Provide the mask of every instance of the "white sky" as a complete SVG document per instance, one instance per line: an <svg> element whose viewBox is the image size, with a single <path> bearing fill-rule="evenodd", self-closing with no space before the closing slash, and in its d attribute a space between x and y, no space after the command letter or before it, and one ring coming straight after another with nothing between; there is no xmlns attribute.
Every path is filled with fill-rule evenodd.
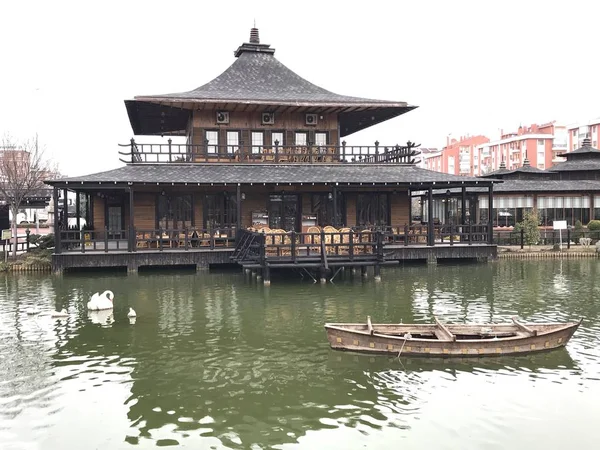
<svg viewBox="0 0 600 450"><path fill-rule="evenodd" d="M95 1L1 1L0 6L0 135L8 132L17 140L37 133L63 173L72 176L118 168L118 143L127 143L132 135L123 100L144 94L158 94L191 90L215 78L234 61L233 51L247 39L255 18L262 43L272 44L280 61L309 81L339 94L405 101L420 107L416 110L346 138L349 144L371 145L376 139L386 146L413 140L427 147L443 147L447 135L486 134L495 139L499 129L514 130L521 124L558 120L568 124L600 116L599 62L600 26L600 2L571 0L567 1L505 0L501 2L477 1L296 1ZM138 142L151 140L140 136Z"/></svg>

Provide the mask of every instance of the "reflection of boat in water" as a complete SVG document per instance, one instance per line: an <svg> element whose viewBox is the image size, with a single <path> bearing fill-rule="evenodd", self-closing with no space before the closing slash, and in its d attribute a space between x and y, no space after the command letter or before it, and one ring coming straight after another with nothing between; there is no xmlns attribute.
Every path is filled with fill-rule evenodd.
<svg viewBox="0 0 600 450"><path fill-rule="evenodd" d="M560 323L522 323L513 318L513 323L491 324L443 324L435 317L435 324L372 324L369 316L365 324L329 323L325 324L328 339L331 347L338 350L349 350L370 353L388 353L407 356L436 356L445 357L492 356L528 353L564 347L582 322Z"/></svg>
<svg viewBox="0 0 600 450"><path fill-rule="evenodd" d="M334 370L346 369L350 370L355 369L374 371L386 371L392 369L398 369L409 371L425 372L430 371L470 372L481 370L493 372L498 371L524 371L535 373L540 370L579 370L578 366L565 347L548 352L540 352L524 354L497 356L489 356L482 358L470 356L464 357L459 356L450 358L439 356L433 356L426 358L420 357L402 356L398 358L398 354L381 355L353 352L329 352L327 366Z"/></svg>

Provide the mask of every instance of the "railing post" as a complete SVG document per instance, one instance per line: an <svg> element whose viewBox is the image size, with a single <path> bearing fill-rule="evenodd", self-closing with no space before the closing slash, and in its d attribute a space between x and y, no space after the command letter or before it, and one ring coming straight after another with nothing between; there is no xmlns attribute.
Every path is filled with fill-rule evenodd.
<svg viewBox="0 0 600 450"><path fill-rule="evenodd" d="M275 144L275 148L274 163L279 163L279 144L280 144L278 140L276 140L274 144Z"/></svg>
<svg viewBox="0 0 600 450"><path fill-rule="evenodd" d="M383 233L381 230L376 232L376 248L377 260L381 262L384 260L383 245Z"/></svg>
<svg viewBox="0 0 600 450"><path fill-rule="evenodd" d="M130 231L130 237L129 241L131 242L131 252L136 252L137 246L137 234L135 226L130 226L129 233Z"/></svg>
<svg viewBox="0 0 600 450"><path fill-rule="evenodd" d="M375 152L374 161L375 163L379 162L379 141L376 140L375 143Z"/></svg>
<svg viewBox="0 0 600 450"><path fill-rule="evenodd" d="M131 138L130 141L130 162L133 163L134 163L135 146L135 142L134 138Z"/></svg>
<svg viewBox="0 0 600 450"><path fill-rule="evenodd" d="M571 230L569 227L567 230L567 249L570 249L571 235Z"/></svg>
<svg viewBox="0 0 600 450"><path fill-rule="evenodd" d="M80 236L80 242L81 252L84 253L85 253L85 245L84 232L81 230L79 230Z"/></svg>
<svg viewBox="0 0 600 450"><path fill-rule="evenodd" d="M523 249L524 247L524 230L525 229L521 228L520 233L520 248Z"/></svg>
<svg viewBox="0 0 600 450"><path fill-rule="evenodd" d="M295 264L296 260L296 233L293 229L291 232L291 246L292 260Z"/></svg>
<svg viewBox="0 0 600 450"><path fill-rule="evenodd" d="M159 251L163 252L163 247L162 236L163 238L162 228L159 228L158 239L158 244Z"/></svg>
<svg viewBox="0 0 600 450"><path fill-rule="evenodd" d="M469 223L468 228L468 245L472 245L473 238L472 229L472 225L473 224Z"/></svg>
<svg viewBox="0 0 600 450"><path fill-rule="evenodd" d="M170 137L167 142L168 142L168 146L169 162L172 162L172 140Z"/></svg>
<svg viewBox="0 0 600 450"><path fill-rule="evenodd" d="M404 229L404 246L408 246L409 235L410 229L408 225L409 224L405 224Z"/></svg>
<svg viewBox="0 0 600 450"><path fill-rule="evenodd" d="M349 237L349 256L351 262L353 260L354 252L353 232L350 228Z"/></svg>
<svg viewBox="0 0 600 450"><path fill-rule="evenodd" d="M108 227L105 226L104 229L104 248L106 254L108 251Z"/></svg>
<svg viewBox="0 0 600 450"><path fill-rule="evenodd" d="M213 250L214 250L215 246L215 234L214 234L211 229L210 238L210 249Z"/></svg>
<svg viewBox="0 0 600 450"><path fill-rule="evenodd" d="M31 233L29 228L27 228L26 231L26 250L29 251L30 245L30 233Z"/></svg>
<svg viewBox="0 0 600 450"><path fill-rule="evenodd" d="M188 235L189 231L187 227L187 225L184 229L185 236L184 239L184 247L186 252L188 249L189 241L189 237Z"/></svg>
<svg viewBox="0 0 600 450"><path fill-rule="evenodd" d="M313 163L313 159L312 144L310 141L307 141L307 149L309 156L309 163L311 164Z"/></svg>
<svg viewBox="0 0 600 450"><path fill-rule="evenodd" d="M342 147L341 152L342 158L341 158L345 163L346 161L346 140L342 141Z"/></svg>

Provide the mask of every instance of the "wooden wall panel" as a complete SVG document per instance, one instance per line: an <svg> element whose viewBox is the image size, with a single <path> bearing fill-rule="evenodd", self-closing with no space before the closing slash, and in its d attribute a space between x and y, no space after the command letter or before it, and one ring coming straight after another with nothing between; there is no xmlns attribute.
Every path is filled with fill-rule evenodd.
<svg viewBox="0 0 600 450"><path fill-rule="evenodd" d="M93 224L94 230L103 230L105 226L105 201L103 198L96 196L93 200Z"/></svg>
<svg viewBox="0 0 600 450"><path fill-rule="evenodd" d="M156 193L152 192L148 193L134 192L134 224L136 229L143 229L145 230L154 229L156 225ZM128 212L126 218L128 219Z"/></svg>
<svg viewBox="0 0 600 450"><path fill-rule="evenodd" d="M356 202L357 194L352 192L345 193L346 197L346 223L348 227L352 227L356 226Z"/></svg>
<svg viewBox="0 0 600 450"><path fill-rule="evenodd" d="M391 194L390 198L391 214L391 226L403 226L409 223L409 204L410 200L407 192L399 192L395 194Z"/></svg>
<svg viewBox="0 0 600 450"><path fill-rule="evenodd" d="M267 208L268 197L269 193L265 190L257 191L249 191L245 191L246 199L242 203L242 227L248 227L252 226L252 211L265 211Z"/></svg>
<svg viewBox="0 0 600 450"><path fill-rule="evenodd" d="M192 143L196 145L204 145L204 135L203 130L207 129L214 130L220 130L219 137L221 146L226 144L226 130L238 131L243 129L242 140L245 145L249 144L250 138L248 130L254 130L265 131L264 145L269 145L271 141L270 131L287 131L285 139L287 145L293 144L293 131L300 131L327 131L329 135L329 144L338 146L338 119L336 114L319 115L318 124L310 127L305 124L305 112L275 113L275 125L261 125L261 111L247 113L238 111L230 111L230 123L226 125L216 125L216 111L195 111L192 121Z"/></svg>
<svg viewBox="0 0 600 450"><path fill-rule="evenodd" d="M203 219L203 212L204 214L203 207L204 198L205 192L198 192L194 194L194 226L197 228L204 228Z"/></svg>

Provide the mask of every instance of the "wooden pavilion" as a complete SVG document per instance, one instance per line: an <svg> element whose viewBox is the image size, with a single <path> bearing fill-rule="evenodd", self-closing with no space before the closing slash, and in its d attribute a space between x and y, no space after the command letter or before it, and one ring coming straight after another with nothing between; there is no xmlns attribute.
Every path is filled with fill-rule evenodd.
<svg viewBox="0 0 600 450"><path fill-rule="evenodd" d="M469 189L487 189L490 204L496 180L453 176L417 168L418 146L410 142L405 145L348 146L343 137L415 109L405 102L367 99L334 94L301 78L274 57L274 48L260 43L257 29L252 29L250 39L236 50L234 63L214 80L189 92L139 96L125 103L134 134L168 136L167 143L145 144L132 140L119 151L124 166L105 172L50 181L56 203L60 190L76 192L77 217L85 217L86 229L69 230L56 216L54 268L58 271L74 267L124 266L132 272L145 265L191 264L198 267L230 262L261 271L268 283L269 266L321 270L321 274L345 266L375 267L376 276L381 265L405 259L466 258L487 258L495 255L489 223L457 223L449 229L434 221L432 212L427 223L410 221L413 198L423 198L432 210L434 189L458 189L465 199ZM186 143L174 143L170 136L184 137Z"/></svg>

